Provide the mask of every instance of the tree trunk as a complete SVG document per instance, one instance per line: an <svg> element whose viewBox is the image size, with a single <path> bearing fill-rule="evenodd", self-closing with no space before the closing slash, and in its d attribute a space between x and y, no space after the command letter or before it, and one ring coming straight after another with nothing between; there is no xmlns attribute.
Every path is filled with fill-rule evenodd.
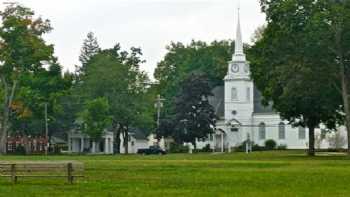
<svg viewBox="0 0 350 197"><path fill-rule="evenodd" d="M115 153L118 154L120 154L120 148L121 142L120 138L121 132L121 128L118 124L114 123L113 126L114 135L115 141L114 139L115 144L114 142L116 149L115 147L116 151Z"/></svg>
<svg viewBox="0 0 350 197"><path fill-rule="evenodd" d="M7 140L7 132L5 128L4 130L5 125L4 124L4 120L2 123L3 125L1 127L0 145L0 155L2 154L6 154L7 150L6 148Z"/></svg>
<svg viewBox="0 0 350 197"><path fill-rule="evenodd" d="M124 134L124 141L123 139L124 143L124 146L125 154L128 154L129 153L128 148L128 142L129 138L128 129L125 129Z"/></svg>
<svg viewBox="0 0 350 197"><path fill-rule="evenodd" d="M1 128L0 133L1 131L0 142L0 154L6 154L7 152L7 144L8 128L9 110L9 108L7 104L4 104L3 110L3 114L1 125L2 123Z"/></svg>
<svg viewBox="0 0 350 197"><path fill-rule="evenodd" d="M340 69L341 85L343 104L345 115L345 124L347 131L348 150L347 152L349 156L350 154L350 109L349 96L350 96L348 91L349 89L349 79L346 74L347 72L345 67L344 60L342 54L339 53L338 55L340 64Z"/></svg>
<svg viewBox="0 0 350 197"><path fill-rule="evenodd" d="M313 126L309 126L309 143L308 156L315 156L315 127Z"/></svg>
<svg viewBox="0 0 350 197"><path fill-rule="evenodd" d="M195 152L197 149L196 139L192 142Z"/></svg>
<svg viewBox="0 0 350 197"><path fill-rule="evenodd" d="M346 68L344 59L344 55L341 45L342 47L342 38L343 30L342 26L338 24L339 25L336 24L335 34L336 54L339 59L339 64L340 68L339 69L341 81L341 85L343 104L345 115L345 124L347 131L348 150L347 152L349 156L350 154L350 102L349 104L350 96L348 91L350 87L349 88L350 78L346 76L349 71Z"/></svg>
<svg viewBox="0 0 350 197"><path fill-rule="evenodd" d="M9 84L7 82L6 78L3 76L1 76L1 82L3 85L4 96L3 99L3 104L2 118L0 130L0 154L6 154L7 152L7 142L9 123L9 117L12 103L17 85L17 81L15 80L13 83L11 88L9 88Z"/></svg>
<svg viewBox="0 0 350 197"><path fill-rule="evenodd" d="M347 77L346 76L345 69L344 66L341 74L342 82L342 94L344 106L345 118L345 123L347 131L348 150L347 152L349 156L350 154L350 109L349 96L348 91L349 87L348 87L349 85Z"/></svg>

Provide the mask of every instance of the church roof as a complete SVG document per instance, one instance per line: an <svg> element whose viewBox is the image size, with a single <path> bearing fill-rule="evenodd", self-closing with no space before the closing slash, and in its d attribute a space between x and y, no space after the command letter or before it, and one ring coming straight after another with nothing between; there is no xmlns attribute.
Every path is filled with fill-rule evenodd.
<svg viewBox="0 0 350 197"><path fill-rule="evenodd" d="M139 128L129 128L129 132L131 136L132 135L135 139L140 140L146 140L147 138L147 137L144 130L143 130Z"/></svg>
<svg viewBox="0 0 350 197"><path fill-rule="evenodd" d="M212 90L213 96L209 97L209 103L214 107L215 113L220 119L224 119L225 105L224 100L225 96L224 95L225 93L224 86L217 86ZM265 106L262 103L263 97L262 95L257 88L254 87L254 112L255 114L264 113L275 113L275 112L272 107L272 104Z"/></svg>
<svg viewBox="0 0 350 197"><path fill-rule="evenodd" d="M267 105L269 106L264 106L262 103L263 97L260 91L255 87L254 88L254 113L273 113L275 112L272 107L272 104Z"/></svg>
<svg viewBox="0 0 350 197"><path fill-rule="evenodd" d="M212 90L213 96L209 97L209 102L214 108L216 116L217 116L221 119L224 119L224 86L217 86Z"/></svg>

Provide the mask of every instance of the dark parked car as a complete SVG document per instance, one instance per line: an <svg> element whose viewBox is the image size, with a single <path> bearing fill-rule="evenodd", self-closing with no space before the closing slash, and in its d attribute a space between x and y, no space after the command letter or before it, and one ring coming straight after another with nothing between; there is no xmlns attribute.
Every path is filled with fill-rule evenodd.
<svg viewBox="0 0 350 197"><path fill-rule="evenodd" d="M162 150L159 146L151 146L147 149L138 149L137 153L139 154L148 155L155 154L162 155L166 154L166 151Z"/></svg>

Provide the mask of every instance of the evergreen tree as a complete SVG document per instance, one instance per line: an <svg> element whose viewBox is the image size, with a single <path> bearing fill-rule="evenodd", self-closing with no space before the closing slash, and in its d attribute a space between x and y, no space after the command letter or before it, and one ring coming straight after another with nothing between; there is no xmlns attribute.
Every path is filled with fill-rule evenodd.
<svg viewBox="0 0 350 197"><path fill-rule="evenodd" d="M87 64L93 56L97 54L101 50L98 43L97 38L95 37L93 32L89 32L87 35L87 38L84 40L83 45L81 49L81 55L79 56L79 60L81 63L82 64L80 68L78 68L78 73L79 75L87 73L86 72L86 66Z"/></svg>

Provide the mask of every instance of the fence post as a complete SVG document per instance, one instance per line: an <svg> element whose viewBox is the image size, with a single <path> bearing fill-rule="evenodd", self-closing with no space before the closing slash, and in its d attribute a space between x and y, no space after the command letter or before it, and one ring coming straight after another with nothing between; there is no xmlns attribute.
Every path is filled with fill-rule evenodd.
<svg viewBox="0 0 350 197"><path fill-rule="evenodd" d="M16 169L16 164L11 164L11 179L14 184L18 183L17 182Z"/></svg>
<svg viewBox="0 0 350 197"><path fill-rule="evenodd" d="M67 166L67 175L68 181L71 185L73 182L73 176L72 172L73 170L72 163L68 163Z"/></svg>

